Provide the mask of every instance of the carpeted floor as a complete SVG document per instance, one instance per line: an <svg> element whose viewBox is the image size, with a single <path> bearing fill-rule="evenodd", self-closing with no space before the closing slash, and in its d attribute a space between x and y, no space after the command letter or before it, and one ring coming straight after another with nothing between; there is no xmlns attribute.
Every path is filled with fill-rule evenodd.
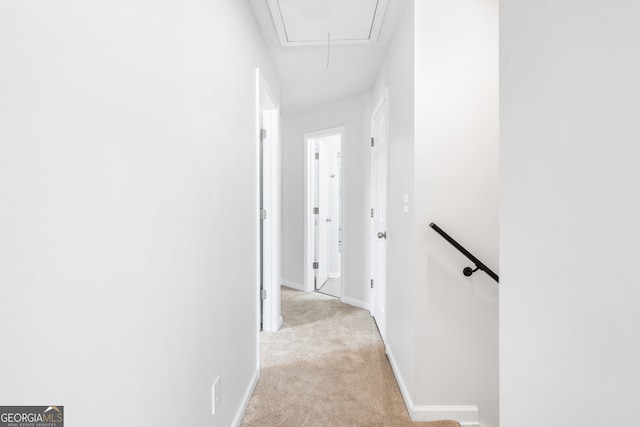
<svg viewBox="0 0 640 427"><path fill-rule="evenodd" d="M385 353L383 344L369 312L342 303L337 299L314 292L305 293L282 287L282 312L284 323L279 332L261 332L261 376L242 423L243 427L298 427L307 426L330 427L372 426L381 427L427 426L432 427L459 427L458 423L450 421L414 423L410 419Z"/></svg>

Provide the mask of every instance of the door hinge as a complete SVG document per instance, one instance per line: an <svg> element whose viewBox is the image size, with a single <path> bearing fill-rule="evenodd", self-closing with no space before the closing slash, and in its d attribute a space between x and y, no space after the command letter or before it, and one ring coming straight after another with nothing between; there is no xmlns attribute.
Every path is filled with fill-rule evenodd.
<svg viewBox="0 0 640 427"><path fill-rule="evenodd" d="M374 137L371 137L371 147L374 147Z"/></svg>
<svg viewBox="0 0 640 427"><path fill-rule="evenodd" d="M267 138L267 130L265 129L260 129L260 136L261 140L263 140Z"/></svg>
<svg viewBox="0 0 640 427"><path fill-rule="evenodd" d="M319 262L313 262L313 269L319 269Z"/></svg>
<svg viewBox="0 0 640 427"><path fill-rule="evenodd" d="M315 153L315 158L316 160L319 159L319 153Z"/></svg>
<svg viewBox="0 0 640 427"><path fill-rule="evenodd" d="M313 214L319 214L319 209L318 207L314 207L313 210Z"/></svg>
<svg viewBox="0 0 640 427"><path fill-rule="evenodd" d="M264 209L260 209L260 219L262 220L266 220L267 216L267 211Z"/></svg>
<svg viewBox="0 0 640 427"><path fill-rule="evenodd" d="M260 293L261 297L261 300L266 300L267 298L267 290L265 289L261 289Z"/></svg>
<svg viewBox="0 0 640 427"><path fill-rule="evenodd" d="M374 210L375 209L371 208L371 218L374 218Z"/></svg>
<svg viewBox="0 0 640 427"><path fill-rule="evenodd" d="M370 286L373 290L374 286L374 281L372 278L370 282Z"/></svg>

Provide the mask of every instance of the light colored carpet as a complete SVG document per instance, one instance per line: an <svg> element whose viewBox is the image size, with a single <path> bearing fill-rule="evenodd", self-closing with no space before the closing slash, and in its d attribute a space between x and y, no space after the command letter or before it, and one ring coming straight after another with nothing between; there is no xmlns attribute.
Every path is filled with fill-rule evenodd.
<svg viewBox="0 0 640 427"><path fill-rule="evenodd" d="M243 427L294 427L311 426L326 427L377 426L401 427L406 426L459 427L458 423L450 421L419 423L411 422L385 353L383 344L369 312L342 303L338 300L315 292L306 293L282 288L282 312L284 323L279 332L261 332L261 376L242 423Z"/></svg>

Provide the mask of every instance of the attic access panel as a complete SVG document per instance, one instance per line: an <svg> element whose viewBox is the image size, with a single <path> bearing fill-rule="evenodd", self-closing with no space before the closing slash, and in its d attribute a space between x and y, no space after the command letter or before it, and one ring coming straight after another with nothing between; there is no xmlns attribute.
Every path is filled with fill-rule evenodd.
<svg viewBox="0 0 640 427"><path fill-rule="evenodd" d="M269 7L280 42L282 46L297 46L326 45L330 34L331 44L350 44L369 43L377 41L388 0L268 0Z"/></svg>

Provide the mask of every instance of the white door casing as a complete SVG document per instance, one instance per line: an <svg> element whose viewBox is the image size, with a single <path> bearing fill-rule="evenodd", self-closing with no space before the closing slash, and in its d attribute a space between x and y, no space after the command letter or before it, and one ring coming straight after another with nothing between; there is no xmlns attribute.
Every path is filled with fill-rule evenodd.
<svg viewBox="0 0 640 427"><path fill-rule="evenodd" d="M304 134L305 150L305 210L304 255L304 291L310 292L315 289L314 283L316 278L316 271L313 267L316 251L316 221L317 217L313 212L313 208L316 207L316 193L320 190L315 187L317 181L315 176L317 168L315 157L317 142L322 139L333 136L338 136L341 143L344 137L344 126L332 128ZM337 220L340 228L342 227L341 209L342 201L340 193L340 199L338 216ZM342 234L342 230L339 230L339 243L341 243ZM344 265L344 260L340 259L340 265ZM325 225L327 215L325 211ZM336 219L331 217L332 223ZM338 255L342 258L342 252ZM328 252L328 242L327 244L327 254ZM341 184L337 187L340 188Z"/></svg>
<svg viewBox="0 0 640 427"><path fill-rule="evenodd" d="M280 306L280 230L281 226L280 215L280 183L281 179L279 121L279 107L276 98L258 69L256 73L257 87L257 135L259 156L258 160L259 200L259 209L267 213L264 217L261 211L256 213L259 223L260 246L259 251L259 267L260 291L264 290L266 294L266 299L262 300L262 295L258 295L260 321L262 329L269 331L274 331L278 330L282 322Z"/></svg>
<svg viewBox="0 0 640 427"><path fill-rule="evenodd" d="M387 204L388 182L388 160L389 154L387 121L388 121L387 95L385 91L372 113L371 179L371 199L372 203L371 236L371 312L381 333L382 339L386 341L386 303L387 271Z"/></svg>

